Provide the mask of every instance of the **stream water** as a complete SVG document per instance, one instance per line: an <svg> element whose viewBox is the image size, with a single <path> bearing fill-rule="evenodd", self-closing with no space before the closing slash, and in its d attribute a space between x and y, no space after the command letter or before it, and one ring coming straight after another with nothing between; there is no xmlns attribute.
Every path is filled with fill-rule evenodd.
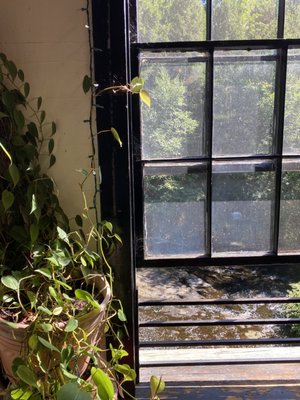
<svg viewBox="0 0 300 400"><path fill-rule="evenodd" d="M224 267L201 267L192 269L180 268L142 268L137 271L137 281L139 300L178 300L182 299L191 300L208 299L212 298L219 299L278 297L286 296L291 283L300 281L300 265L289 265L291 266L245 267L238 266ZM216 320L237 318L242 319L286 317L285 306L281 304L255 304L251 305L243 304L238 305L171 306L152 306L140 308L139 317L140 321L159 320L206 320L211 319ZM221 339L254 339L259 338L282 337L287 335L287 331L280 325L244 325L240 326L231 326L160 328L141 328L139 334L142 341L148 340Z"/></svg>

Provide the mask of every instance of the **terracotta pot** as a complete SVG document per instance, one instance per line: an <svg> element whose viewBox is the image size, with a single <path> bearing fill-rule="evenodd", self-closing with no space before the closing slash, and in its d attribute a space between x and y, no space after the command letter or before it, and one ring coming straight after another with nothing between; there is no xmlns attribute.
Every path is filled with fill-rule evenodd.
<svg viewBox="0 0 300 400"><path fill-rule="evenodd" d="M30 330L30 324L25 324L21 323L17 324L17 328L13 328L9 326L0 318L0 359L5 374L12 383L15 379L12 369L12 363L15 358L21 357L26 349L26 339L27 335ZM109 285L104 276L100 275L91 276L91 282L94 282L96 288L103 293L103 299L100 310L93 310L77 318L78 320L78 327L85 331L87 338L87 342L92 345L97 345L102 337L103 337L104 327L103 319L106 311L106 309L111 297L111 293ZM77 371L80 376L84 373L88 365L90 358L88 357L81 357L77 363ZM56 346L61 345L65 345L58 339L53 341ZM59 323L59 327L63 329L65 323ZM72 334L68 335L72 344ZM47 358L49 359L49 352L45 352Z"/></svg>

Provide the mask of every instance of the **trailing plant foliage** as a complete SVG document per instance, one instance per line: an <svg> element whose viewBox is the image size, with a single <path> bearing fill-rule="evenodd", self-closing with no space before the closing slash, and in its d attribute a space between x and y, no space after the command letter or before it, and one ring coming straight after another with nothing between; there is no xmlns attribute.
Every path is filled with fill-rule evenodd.
<svg viewBox="0 0 300 400"><path fill-rule="evenodd" d="M0 189L1 193L0 216L0 317L1 329L12 328L11 336L21 343L22 351L5 370L7 374L11 372L9 394L12 399L111 400L119 396L129 398L122 386L124 382L136 379L135 371L121 360L129 354L124 350L121 339L126 319L121 302L113 296L113 274L108 258L121 239L114 231L112 224L107 220L94 225L84 193L84 183L92 173L88 174L80 185L84 206L83 212L75 218L77 229L70 230L68 219L59 203L54 182L42 169L41 165L47 164L49 168L55 163L54 146L55 124L46 122L46 114L42 107L42 98L29 99L30 86L25 80L23 71L18 69L4 54L0 54ZM148 94L143 92L143 82L137 77L125 90L140 94L142 100L149 104ZM151 399L158 399L158 393L163 389L164 383L153 376L151 384ZM121 145L119 134L111 127L110 132ZM105 338L110 342L109 348L105 344ZM83 231L83 219L87 222Z"/></svg>

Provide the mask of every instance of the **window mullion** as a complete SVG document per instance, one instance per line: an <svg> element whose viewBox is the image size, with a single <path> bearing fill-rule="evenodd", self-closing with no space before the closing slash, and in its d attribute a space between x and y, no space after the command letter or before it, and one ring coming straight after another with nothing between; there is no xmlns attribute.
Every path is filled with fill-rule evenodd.
<svg viewBox="0 0 300 400"><path fill-rule="evenodd" d="M206 119L206 153L209 157L209 161L207 167L207 215L206 213L207 218L206 225L207 223L206 246L207 255L211 256L211 243L212 221L212 143L213 121L213 74L214 76L213 67L213 51L209 53L207 65L206 74L206 87L207 101L206 108L207 106Z"/></svg>
<svg viewBox="0 0 300 400"><path fill-rule="evenodd" d="M284 32L285 14L285 0L279 0L278 17L278 23L277 36L280 40L280 38L284 38Z"/></svg>
<svg viewBox="0 0 300 400"><path fill-rule="evenodd" d="M207 0L206 11L206 40L209 41L211 40L212 36L212 0Z"/></svg>
<svg viewBox="0 0 300 400"><path fill-rule="evenodd" d="M287 54L288 50L285 48L279 51L278 49L279 55L277 66L275 88L275 97L274 120L275 127L274 131L275 137L275 146L274 153L278 155L276 175L275 192L274 218L273 241L273 248L276 255L278 252L279 227L280 215L280 205L281 189L282 167L283 134L284 128L285 95L286 83L287 59Z"/></svg>

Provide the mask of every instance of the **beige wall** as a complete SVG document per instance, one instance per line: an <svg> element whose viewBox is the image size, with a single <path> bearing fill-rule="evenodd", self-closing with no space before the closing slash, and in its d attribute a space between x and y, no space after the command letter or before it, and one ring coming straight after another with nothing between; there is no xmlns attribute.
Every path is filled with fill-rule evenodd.
<svg viewBox="0 0 300 400"><path fill-rule="evenodd" d="M89 73L88 31L86 27L86 14L80 9L86 6L86 0L0 0L1 7L0 16L0 52L4 52L20 68L24 71L26 80L31 84L31 97L42 96L43 100L43 107L47 114L47 120L54 120L57 124L58 131L55 137L55 154L57 158L57 163L50 171L56 182L59 189L60 199L70 217L82 211L82 201L78 184L82 177L76 170L84 168L88 170L90 166L89 156L91 149L88 125L82 122L89 117L89 96L83 93L81 84L84 75ZM87 186L85 190L89 196L92 192L92 188Z"/></svg>

